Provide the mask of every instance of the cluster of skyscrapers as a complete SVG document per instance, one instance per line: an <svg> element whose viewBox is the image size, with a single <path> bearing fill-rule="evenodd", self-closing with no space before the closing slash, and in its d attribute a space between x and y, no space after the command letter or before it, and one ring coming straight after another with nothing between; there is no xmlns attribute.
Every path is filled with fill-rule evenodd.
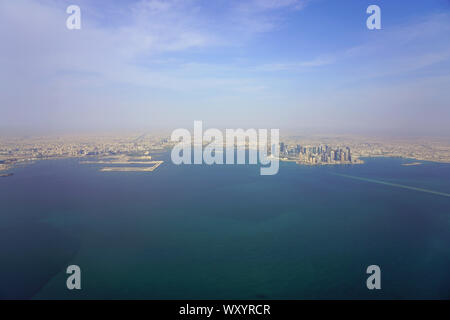
<svg viewBox="0 0 450 320"><path fill-rule="evenodd" d="M303 146L299 145L293 146L288 146L282 142L280 144L280 158L296 159L298 161L302 163L311 164L333 164L352 163L352 158L350 148L348 147L341 148L341 147L336 148L332 148L327 145L311 146Z"/></svg>

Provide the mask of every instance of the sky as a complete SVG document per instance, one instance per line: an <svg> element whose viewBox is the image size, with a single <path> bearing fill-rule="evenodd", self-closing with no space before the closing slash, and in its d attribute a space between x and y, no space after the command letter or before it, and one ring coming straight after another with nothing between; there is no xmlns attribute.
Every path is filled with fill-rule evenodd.
<svg viewBox="0 0 450 320"><path fill-rule="evenodd" d="M369 0L130 0L124 1L66 0L1 0L0 5L0 132L22 132L116 130L173 130L180 127L192 129L194 120L202 120L205 127L232 128L278 128L282 131L312 131L332 133L377 133L419 135L450 136L450 0ZM81 8L81 30L66 29L66 8L73 3ZM381 30L368 30L366 8L373 3L381 8Z"/></svg>

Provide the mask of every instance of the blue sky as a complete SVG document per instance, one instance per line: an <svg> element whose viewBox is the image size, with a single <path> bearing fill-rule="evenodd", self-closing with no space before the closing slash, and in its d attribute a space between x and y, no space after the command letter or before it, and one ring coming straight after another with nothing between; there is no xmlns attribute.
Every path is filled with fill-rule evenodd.
<svg viewBox="0 0 450 320"><path fill-rule="evenodd" d="M240 1L208 0L71 1L35 0L16 0L0 2L0 38L2 45L0 56L1 113L0 122L1 130L140 130L190 128L195 120L203 120L207 127L279 128L286 131L307 130L341 133L345 132L446 135L450 132L450 0L411 1L315 0L256 0ZM69 4L79 4L82 14L82 30L66 30L65 23L68 16L65 11ZM382 30L367 30L366 25L366 9L371 3L381 6Z"/></svg>

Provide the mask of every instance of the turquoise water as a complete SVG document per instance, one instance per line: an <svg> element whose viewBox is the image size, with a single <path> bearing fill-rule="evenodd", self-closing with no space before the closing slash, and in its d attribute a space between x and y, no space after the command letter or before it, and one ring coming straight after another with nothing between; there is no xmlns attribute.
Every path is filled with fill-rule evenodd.
<svg viewBox="0 0 450 320"><path fill-rule="evenodd" d="M81 298L200 299L335 299L450 298L450 196L450 164L425 163L418 166L401 166L409 160L388 158L366 159L366 164L351 166L307 167L289 163L281 163L279 174L274 176L260 176L258 166L174 166L168 160L153 173L99 172L98 165L82 165L73 159L43 161L15 170L12 177L0 178L0 298L45 299L49 298L76 299ZM82 272L82 291L67 291L65 269L72 264L80 265ZM381 291L369 291L366 287L366 267L374 263L381 267Z"/></svg>

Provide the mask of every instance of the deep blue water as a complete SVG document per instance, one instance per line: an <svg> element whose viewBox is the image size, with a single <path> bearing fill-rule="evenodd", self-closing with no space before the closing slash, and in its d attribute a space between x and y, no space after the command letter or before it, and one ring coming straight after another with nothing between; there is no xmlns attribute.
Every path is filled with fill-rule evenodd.
<svg viewBox="0 0 450 320"><path fill-rule="evenodd" d="M259 166L174 166L168 160L153 173L98 172L99 166L83 164L74 159L43 161L14 170L14 176L0 179L0 298L64 298L221 299L305 299L450 298L450 197L354 179L340 174L366 178L450 194L450 164L425 163L418 166L401 166L409 160L386 158L367 159L364 165L317 167L299 166L293 163L282 163L278 174L274 176L259 176ZM66 267L72 264L80 265L82 272L82 291L69 291L66 287ZM369 291L366 287L366 267L372 264L381 266L381 290Z"/></svg>

